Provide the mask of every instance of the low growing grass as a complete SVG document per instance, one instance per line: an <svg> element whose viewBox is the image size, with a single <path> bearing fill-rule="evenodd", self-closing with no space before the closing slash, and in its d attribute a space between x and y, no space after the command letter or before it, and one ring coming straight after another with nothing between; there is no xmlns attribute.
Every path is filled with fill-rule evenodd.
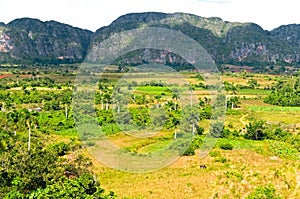
<svg viewBox="0 0 300 199"><path fill-rule="evenodd" d="M289 107L273 106L251 106L247 108L251 111L271 112L296 112L300 112L300 107Z"/></svg>

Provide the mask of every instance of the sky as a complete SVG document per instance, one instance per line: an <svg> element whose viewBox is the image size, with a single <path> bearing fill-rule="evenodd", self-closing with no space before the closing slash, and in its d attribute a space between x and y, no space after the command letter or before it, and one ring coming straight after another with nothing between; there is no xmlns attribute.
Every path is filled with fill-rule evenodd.
<svg viewBox="0 0 300 199"><path fill-rule="evenodd" d="M22 0L0 0L0 22L7 23L17 18L27 17L39 19L43 21L54 20L74 26L94 31L103 26L107 26L114 20L120 16L128 13L137 12L147 12L151 11L168 13L181 12L190 13L205 17L219 17L226 21L237 22L252 22L256 23L266 30L271 30L281 25L292 24L300 24L300 5L299 0Z"/></svg>

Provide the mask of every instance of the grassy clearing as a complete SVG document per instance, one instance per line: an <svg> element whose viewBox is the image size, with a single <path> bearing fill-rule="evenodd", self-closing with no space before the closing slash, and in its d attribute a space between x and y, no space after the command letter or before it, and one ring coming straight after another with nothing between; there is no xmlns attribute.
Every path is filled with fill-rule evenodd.
<svg viewBox="0 0 300 199"><path fill-rule="evenodd" d="M240 139L233 140L223 139L218 139L215 147L208 156L200 159L197 152L195 156L181 157L171 165L153 172L141 173L129 173L112 169L105 166L91 157L95 166L95 171L100 180L102 187L108 190L114 190L117 195L121 198L208 198L244 198L255 190L256 186L265 186L269 184L273 184L278 194L284 198L299 198L300 192L296 187L296 170L298 169L299 153L291 146L282 142L272 141L256 141ZM130 147L136 147L137 153L146 153L155 150L168 144L168 140L164 139L148 140L136 140L134 138L121 134L117 136L111 136L112 143L125 146L135 140L135 144L130 145ZM223 143L229 143L233 145L233 150L227 151L219 149ZM202 164L206 165L207 169L199 169ZM273 155L277 158L272 159Z"/></svg>
<svg viewBox="0 0 300 199"><path fill-rule="evenodd" d="M163 93L168 93L171 91L167 88L169 87L163 87L147 86L141 86L136 88L136 92L142 94L155 95L159 95Z"/></svg>
<svg viewBox="0 0 300 199"><path fill-rule="evenodd" d="M248 108L251 111L268 112L290 112L288 113L295 112L300 112L300 107L288 107L272 106L252 106Z"/></svg>
<svg viewBox="0 0 300 199"><path fill-rule="evenodd" d="M239 89L238 92L238 94L249 95L267 95L271 93L271 91L270 90L256 89Z"/></svg>
<svg viewBox="0 0 300 199"><path fill-rule="evenodd" d="M181 157L172 165L157 171L139 174L128 173L111 169L104 166L98 163L95 169L102 185L107 190L114 190L120 197L139 198L243 198L248 195L258 186L264 186L271 183L275 186L277 193L286 198L299 198L300 192L296 187L296 172L295 174L296 165L292 161L285 159L279 159L275 161L270 160L270 157L258 154L251 150L240 150L226 151L215 149L212 152L216 153L213 158L211 155L199 160L196 156L190 157ZM205 164L208 169L200 169L199 164ZM220 159L227 161L220 162Z"/></svg>

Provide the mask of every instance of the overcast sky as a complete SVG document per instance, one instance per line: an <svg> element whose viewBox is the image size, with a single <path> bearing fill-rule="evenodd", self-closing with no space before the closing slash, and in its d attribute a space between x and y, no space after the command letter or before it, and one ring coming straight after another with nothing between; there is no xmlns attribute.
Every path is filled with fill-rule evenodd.
<svg viewBox="0 0 300 199"><path fill-rule="evenodd" d="M297 23L300 24L300 0L0 0L0 22L7 23L17 18L26 17L37 18L43 21L54 20L74 26L87 29L94 31L100 27L108 25L119 16L133 12L144 12L151 11L171 13L176 12L182 12L191 13L205 17L220 17L224 20L228 21L249 22L257 23L265 29L272 30L280 25Z"/></svg>

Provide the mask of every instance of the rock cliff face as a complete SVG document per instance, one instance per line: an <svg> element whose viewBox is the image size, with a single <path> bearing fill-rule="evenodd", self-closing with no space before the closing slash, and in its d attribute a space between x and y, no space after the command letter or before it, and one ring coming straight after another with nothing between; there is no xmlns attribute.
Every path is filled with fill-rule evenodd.
<svg viewBox="0 0 300 199"><path fill-rule="evenodd" d="M17 19L7 24L0 24L0 50L2 63L9 60L14 60L14 62L35 62L44 63L67 62L79 62L85 59L92 32L87 30L84 30L53 21L43 22L37 19L23 18L21 19Z"/></svg>
<svg viewBox="0 0 300 199"><path fill-rule="evenodd" d="M162 27L180 31L194 39L202 45L217 63L227 63L240 65L285 64L296 64L300 62L300 25L294 25L282 26L272 31L266 31L256 24L250 23L226 22L219 18L205 18L194 15L182 13L168 14L150 12L152 13L140 13L124 15L120 17L109 26L98 29L92 36L93 43L101 42L112 34L126 30L141 27ZM142 54L135 54L136 59L130 58L131 62L140 63ZM154 53L152 59L144 60L147 62L164 56L165 52L161 51L160 55L157 57L157 53ZM167 62L167 60L161 60L161 62ZM128 59L124 61L128 64Z"/></svg>
<svg viewBox="0 0 300 199"><path fill-rule="evenodd" d="M222 63L242 65L287 64L294 64L296 65L300 63L300 25L291 25L281 26L271 31L264 30L256 24L250 23L226 22L219 18L204 18L199 16L183 13L166 14L162 13L148 12L150 13L134 13L125 15L118 18L110 25L99 29L94 33L54 21L43 22L36 19L31 19L27 18L17 19L7 24L0 23L0 61L3 63L9 62L20 63L42 63L81 62L86 58L88 50L100 43L115 33L140 27L162 27L182 32L200 43L217 63L222 64ZM178 56L168 52L150 49L140 49L115 61L117 64L139 64L147 62L154 62L165 63L173 65L186 65L187 63L182 60Z"/></svg>

